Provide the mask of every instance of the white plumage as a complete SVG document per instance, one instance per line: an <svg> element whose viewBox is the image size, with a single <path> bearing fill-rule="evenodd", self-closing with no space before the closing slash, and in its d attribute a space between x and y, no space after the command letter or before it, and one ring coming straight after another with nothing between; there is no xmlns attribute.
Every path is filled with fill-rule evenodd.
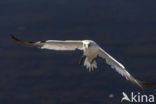
<svg viewBox="0 0 156 104"><path fill-rule="evenodd" d="M91 40L78 40L80 41L72 40L68 40L64 41L58 40L49 40L45 41L31 42L27 42L20 40L13 36L12 35L12 39L13 39L17 42L21 44L26 46L35 47L43 49L46 49L62 51L73 51L77 49L82 50L83 52L83 56L81 58L80 62L81 64L84 59L84 66L90 71L97 68L97 65L96 60L97 56L101 57L106 60L106 63L110 65L111 65L112 68L116 70L116 71L127 79L141 87L148 87L152 85L152 83L144 82L137 80L131 75L130 74L125 68L122 64L115 59L102 49L98 44Z"/></svg>

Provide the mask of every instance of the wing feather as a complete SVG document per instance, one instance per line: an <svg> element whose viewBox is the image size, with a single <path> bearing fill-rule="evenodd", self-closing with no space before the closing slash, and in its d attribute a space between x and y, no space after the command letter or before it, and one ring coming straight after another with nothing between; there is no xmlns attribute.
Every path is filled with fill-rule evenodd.
<svg viewBox="0 0 156 104"><path fill-rule="evenodd" d="M153 85L153 83L145 82L140 81L136 79L127 71L123 65L111 56L105 51L103 49L99 48L99 56L105 59L107 64L111 65L111 67L117 71L117 72L123 76L128 80L135 84L136 84L140 87L142 88L145 87L151 87L149 86Z"/></svg>
<svg viewBox="0 0 156 104"><path fill-rule="evenodd" d="M78 49L83 50L83 42L81 41L76 41L68 40L64 41L54 40L41 41L35 42L26 42L19 39L12 35L13 36L11 36L13 40L14 40L18 43L22 45L31 47L35 47L43 49L58 50L73 50Z"/></svg>
<svg viewBox="0 0 156 104"><path fill-rule="evenodd" d="M44 43L43 47L40 48L45 49L60 50L73 50L78 49L83 50L83 42L81 41L74 41L68 40L64 41L54 40L49 40L45 42Z"/></svg>

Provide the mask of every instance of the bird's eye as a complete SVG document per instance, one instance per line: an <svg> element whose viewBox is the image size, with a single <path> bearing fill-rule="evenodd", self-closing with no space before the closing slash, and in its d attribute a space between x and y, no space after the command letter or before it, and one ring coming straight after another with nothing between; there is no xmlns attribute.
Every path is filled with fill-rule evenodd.
<svg viewBox="0 0 156 104"><path fill-rule="evenodd" d="M89 43L88 46L89 48L91 45L91 43Z"/></svg>

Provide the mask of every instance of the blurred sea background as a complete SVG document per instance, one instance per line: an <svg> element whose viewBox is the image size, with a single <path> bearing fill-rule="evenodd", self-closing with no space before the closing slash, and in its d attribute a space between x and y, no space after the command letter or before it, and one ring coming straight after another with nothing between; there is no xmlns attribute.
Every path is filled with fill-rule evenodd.
<svg viewBox="0 0 156 104"><path fill-rule="evenodd" d="M156 1L152 0L1 0L0 3L0 60L0 104L121 104L122 92L126 92L129 96L131 92L149 95L156 95L156 86L146 89L141 89L137 86L129 82L115 71L101 59L98 59L98 69L90 73L83 65L79 65L78 62L82 54L82 51L68 52L59 52L47 50L43 50L21 46L16 43L11 39L9 34L13 34L23 40L31 41L48 40L81 40L90 39L96 41L101 47L125 66L130 73L138 79L151 82L156 82L156 5L155 7ZM131 104L125 101L124 100L123 104Z"/></svg>

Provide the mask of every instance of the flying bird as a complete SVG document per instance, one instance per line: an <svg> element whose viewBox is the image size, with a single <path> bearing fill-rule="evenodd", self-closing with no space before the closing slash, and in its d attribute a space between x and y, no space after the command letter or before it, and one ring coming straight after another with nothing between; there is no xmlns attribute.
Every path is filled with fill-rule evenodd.
<svg viewBox="0 0 156 104"><path fill-rule="evenodd" d="M97 57L98 56L106 60L107 65L108 64L120 74L126 78L128 80L142 88L147 87L149 87L154 84L153 83L140 81L134 78L126 69L123 65L110 55L99 46L95 41L91 40L64 40L66 41L58 40L48 40L44 41L30 42L23 41L19 39L12 35L11 34L12 39L16 41L18 43L25 46L34 47L42 49L47 49L61 51L73 51L77 49L82 50L83 52L83 54L81 58L80 59L79 64L83 64L81 63L84 62L84 66L91 71L94 69L98 68L97 67L96 59Z"/></svg>

